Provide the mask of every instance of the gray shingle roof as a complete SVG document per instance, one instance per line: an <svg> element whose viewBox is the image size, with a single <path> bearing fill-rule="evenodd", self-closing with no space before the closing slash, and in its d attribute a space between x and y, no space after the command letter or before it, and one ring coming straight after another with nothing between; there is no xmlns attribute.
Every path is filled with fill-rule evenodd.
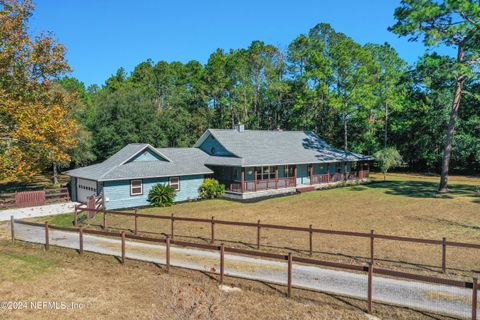
<svg viewBox="0 0 480 320"><path fill-rule="evenodd" d="M306 131L272 131L246 130L242 132L231 130L208 129L194 147L198 147L206 137L210 134L231 153L236 156L231 157L209 155L198 148L164 148L156 149L148 144L129 144L102 163L67 171L65 174L75 177L99 181L118 180L124 180L141 178L190 175L210 174L214 172L205 165L234 166L251 166L297 164L351 161L374 160L371 157L337 149L332 147L312 132ZM167 161L128 161L147 148L156 153Z"/></svg>
<svg viewBox="0 0 480 320"><path fill-rule="evenodd" d="M129 144L118 152L103 162L98 164L67 171L65 174L75 177L100 181L117 180L123 180L141 178L190 175L205 174L209 174L214 173L204 165L205 159L209 156L201 150L196 148L168 148L156 149L147 144ZM157 153L168 161L137 161L129 162L127 161L147 148Z"/></svg>
<svg viewBox="0 0 480 320"><path fill-rule="evenodd" d="M235 130L209 129L202 137L195 146L199 146L205 137L210 134L229 151L238 157L208 157L206 164L217 165L217 164L230 165L238 165L249 166L318 163L346 161L352 161L373 160L372 157L362 155L334 148L328 144L314 133L309 131L276 131L246 130L242 132Z"/></svg>

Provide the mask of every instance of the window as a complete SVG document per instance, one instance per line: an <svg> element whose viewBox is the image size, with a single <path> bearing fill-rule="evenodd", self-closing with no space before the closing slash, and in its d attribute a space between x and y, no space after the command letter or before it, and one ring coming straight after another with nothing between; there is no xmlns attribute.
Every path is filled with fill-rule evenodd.
<svg viewBox="0 0 480 320"><path fill-rule="evenodd" d="M216 154L216 150L215 147L212 147L211 150L210 149L212 155L215 155Z"/></svg>
<svg viewBox="0 0 480 320"><path fill-rule="evenodd" d="M336 171L337 173L341 173L341 163L336 163Z"/></svg>
<svg viewBox="0 0 480 320"><path fill-rule="evenodd" d="M274 179L276 178L276 173L277 167L275 166L266 166L264 167L260 167L256 168L257 170L257 180L261 180Z"/></svg>
<svg viewBox="0 0 480 320"><path fill-rule="evenodd" d="M131 180L131 187L130 194L133 195L142 195L143 193L143 181L141 180Z"/></svg>
<svg viewBox="0 0 480 320"><path fill-rule="evenodd" d="M291 165L286 165L284 169L285 169L285 177L294 177L295 175L295 166Z"/></svg>
<svg viewBox="0 0 480 320"><path fill-rule="evenodd" d="M174 188L175 191L180 191L180 181L179 177L170 177L170 186Z"/></svg>

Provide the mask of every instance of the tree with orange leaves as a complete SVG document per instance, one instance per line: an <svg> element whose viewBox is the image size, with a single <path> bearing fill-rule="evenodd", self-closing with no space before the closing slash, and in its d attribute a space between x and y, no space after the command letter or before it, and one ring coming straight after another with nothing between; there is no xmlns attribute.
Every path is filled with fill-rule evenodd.
<svg viewBox="0 0 480 320"><path fill-rule="evenodd" d="M78 126L67 107L74 97L55 89L54 80L71 70L65 58L65 46L55 42L52 34L41 34L32 38L28 32L28 21L32 14L34 7L31 0L0 0L0 181L27 180L47 166L53 166L55 185L57 181L56 171L58 165L68 164L70 160L68 151L76 146Z"/></svg>

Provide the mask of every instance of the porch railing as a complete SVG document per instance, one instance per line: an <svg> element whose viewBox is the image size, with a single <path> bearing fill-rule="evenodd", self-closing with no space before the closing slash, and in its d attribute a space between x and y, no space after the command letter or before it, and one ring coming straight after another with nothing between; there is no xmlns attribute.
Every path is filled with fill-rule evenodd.
<svg viewBox="0 0 480 320"><path fill-rule="evenodd" d="M350 181L354 180L365 179L369 177L369 171L367 170L360 170L362 171L345 173L321 174L312 175L310 178L311 184L318 184L333 183L346 180L350 180Z"/></svg>
<svg viewBox="0 0 480 320"><path fill-rule="evenodd" d="M252 192L266 190L294 187L296 186L295 177L289 177L285 178L278 178L259 180L248 180L244 181L244 185L243 192ZM241 181L233 180L235 181L230 182L229 187L226 189L233 192L242 192L242 185Z"/></svg>
<svg viewBox="0 0 480 320"><path fill-rule="evenodd" d="M271 179L259 180L250 180L244 181L244 185L243 192L252 192L282 188L295 187L296 185L295 177L290 177L286 178ZM351 181L369 178L369 171L367 170L358 171L346 173L317 174L310 177L310 184L322 184L333 183L346 180ZM226 190L241 193L242 191L242 185L241 181L235 180L230 182L226 183Z"/></svg>

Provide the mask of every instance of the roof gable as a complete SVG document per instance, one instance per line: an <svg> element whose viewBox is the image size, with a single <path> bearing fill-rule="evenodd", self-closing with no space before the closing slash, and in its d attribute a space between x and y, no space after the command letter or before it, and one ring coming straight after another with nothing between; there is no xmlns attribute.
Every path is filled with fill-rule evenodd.
<svg viewBox="0 0 480 320"><path fill-rule="evenodd" d="M210 130L207 130L197 142L195 145L195 147L199 148L208 154L212 156L236 156L224 147L221 142L214 135Z"/></svg>
<svg viewBox="0 0 480 320"><path fill-rule="evenodd" d="M132 157L123 164L123 165L127 163L141 161L165 161L170 162L170 161L166 156L156 149L152 147L148 147L138 152Z"/></svg>

